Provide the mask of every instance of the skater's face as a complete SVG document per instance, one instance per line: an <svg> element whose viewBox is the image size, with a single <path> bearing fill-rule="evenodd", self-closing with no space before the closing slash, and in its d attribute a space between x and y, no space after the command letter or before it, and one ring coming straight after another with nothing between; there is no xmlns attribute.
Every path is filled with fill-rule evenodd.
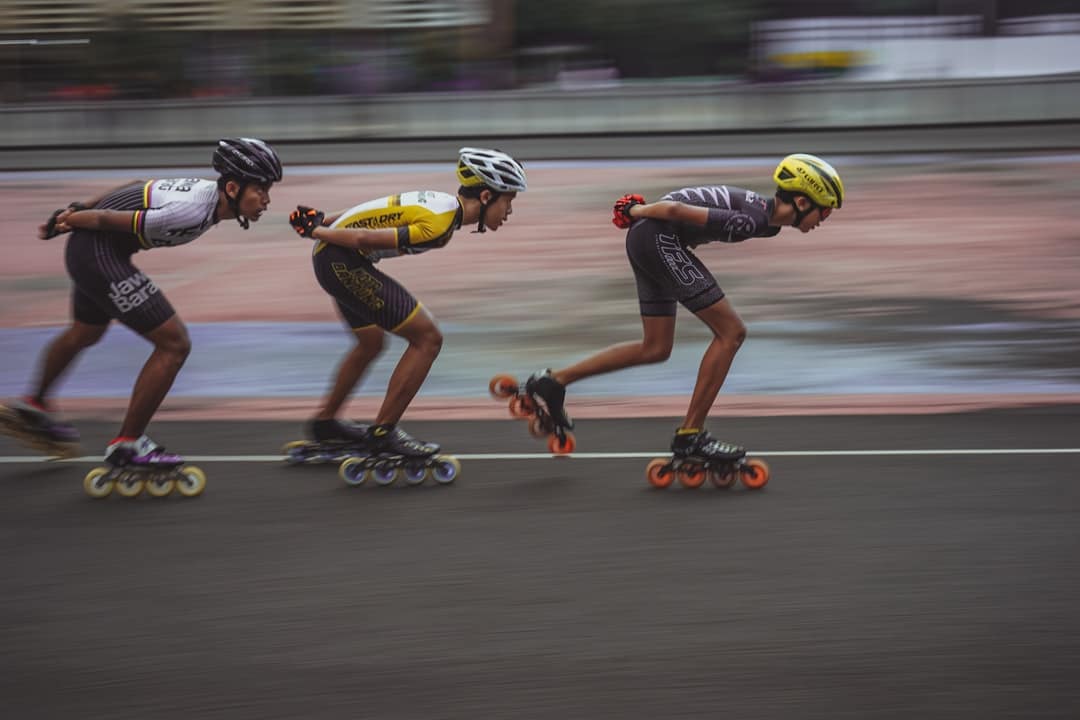
<svg viewBox="0 0 1080 720"><path fill-rule="evenodd" d="M490 230L494 231L507 221L512 212L512 203L517 194L516 192L507 192L501 194L494 200L489 203L485 212L484 219L485 226Z"/></svg>
<svg viewBox="0 0 1080 720"><path fill-rule="evenodd" d="M257 222L270 204L270 189L273 184L266 184L248 183L238 199L238 209L240 214L252 222Z"/></svg>
<svg viewBox="0 0 1080 720"><path fill-rule="evenodd" d="M795 199L801 211L811 207L814 209L804 216L798 227L802 233L807 233L814 229L827 219L832 214L832 209L814 205L809 199L803 197L799 197Z"/></svg>

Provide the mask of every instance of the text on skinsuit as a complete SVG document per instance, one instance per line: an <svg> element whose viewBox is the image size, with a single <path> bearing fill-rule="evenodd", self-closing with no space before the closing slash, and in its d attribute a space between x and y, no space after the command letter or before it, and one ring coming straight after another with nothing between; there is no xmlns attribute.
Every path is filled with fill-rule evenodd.
<svg viewBox="0 0 1080 720"><path fill-rule="evenodd" d="M141 272L137 272L129 277L119 282L110 283L108 296L121 313L126 313L140 306L151 296L157 294L159 290L155 283Z"/></svg>
<svg viewBox="0 0 1080 720"><path fill-rule="evenodd" d="M359 268L351 271L344 263L334 262L331 266L337 278L346 289L372 309L381 309L385 303L378 295L378 291L382 288L382 283L364 270Z"/></svg>
<svg viewBox="0 0 1080 720"><path fill-rule="evenodd" d="M673 276L683 285L690 286L696 282L704 279L704 274L693 264L692 260L678 241L677 237L663 234L657 234L657 247L663 259Z"/></svg>
<svg viewBox="0 0 1080 720"><path fill-rule="evenodd" d="M345 227L352 228L364 228L383 227L390 225L398 220L403 216L404 212L394 212L370 217L357 219L346 224Z"/></svg>

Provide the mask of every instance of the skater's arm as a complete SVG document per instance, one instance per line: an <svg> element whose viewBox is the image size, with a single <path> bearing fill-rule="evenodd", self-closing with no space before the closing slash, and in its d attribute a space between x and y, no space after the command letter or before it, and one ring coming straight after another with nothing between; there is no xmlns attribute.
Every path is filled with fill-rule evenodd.
<svg viewBox="0 0 1080 720"><path fill-rule="evenodd" d="M113 230L123 232L132 232L134 212L128 211L84 209L69 207L58 211L44 224L39 227L39 237L46 240L61 234L77 229L104 230Z"/></svg>
<svg viewBox="0 0 1080 720"><path fill-rule="evenodd" d="M709 208L690 205L676 201L660 201L653 203L632 205L626 212L633 220L645 218L677 223L691 224L704 227L709 222Z"/></svg>
<svg viewBox="0 0 1080 720"><path fill-rule="evenodd" d="M343 247L365 251L378 250L398 250L397 228L373 229L333 228L322 226L318 226L312 230L310 237L316 240Z"/></svg>
<svg viewBox="0 0 1080 720"><path fill-rule="evenodd" d="M71 203L65 208L56 210L45 223L39 226L39 238L48 239L70 231L75 228L85 226L78 224L73 225L68 222L73 212L80 212L95 208L106 195L136 184L145 184L144 180L135 180L113 188L83 203L75 201ZM125 230L129 228L130 224L125 227L115 229Z"/></svg>

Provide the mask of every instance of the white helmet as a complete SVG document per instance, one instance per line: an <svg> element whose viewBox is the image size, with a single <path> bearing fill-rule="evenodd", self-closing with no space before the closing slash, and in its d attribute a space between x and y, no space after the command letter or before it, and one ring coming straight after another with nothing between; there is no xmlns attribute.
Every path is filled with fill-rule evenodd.
<svg viewBox="0 0 1080 720"><path fill-rule="evenodd" d="M457 168L457 175L461 185L468 187L485 186L497 192L522 192L527 190L526 176L522 166L510 156L498 150L466 147L459 150L459 162Z"/></svg>

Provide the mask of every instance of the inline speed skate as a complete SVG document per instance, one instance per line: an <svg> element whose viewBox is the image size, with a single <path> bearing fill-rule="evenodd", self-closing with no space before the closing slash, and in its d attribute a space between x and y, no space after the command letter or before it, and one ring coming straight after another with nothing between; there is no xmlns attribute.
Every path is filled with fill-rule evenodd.
<svg viewBox="0 0 1080 720"><path fill-rule="evenodd" d="M92 469L86 476L83 483L85 492L93 498L105 498L115 490L121 496L131 498L138 496L144 489L153 497L165 497L175 490L185 497L197 497L205 490L206 476L200 468L184 464L184 458L167 451L144 435L134 441L114 442L106 451L105 466Z"/></svg>
<svg viewBox="0 0 1080 720"><path fill-rule="evenodd" d="M682 486L688 488L700 488L708 478L717 488L730 489L740 477L745 488L755 490L763 488L769 481L770 471L766 462L758 458L747 458L745 449L733 444L720 442L703 430L693 434L676 434L671 443L672 458L655 458L647 464L646 477L652 486L659 489L668 488L677 478Z"/></svg>
<svg viewBox="0 0 1080 720"><path fill-rule="evenodd" d="M437 454L441 448L438 444L419 441L397 427L390 425L375 425L368 429L365 439L363 452L344 460L339 467L339 475L347 485L355 487L363 484L370 478L379 486L389 486L401 477L407 485L414 486L422 484L429 477L441 485L451 484L460 473L460 462L454 456Z"/></svg>
<svg viewBox="0 0 1080 720"><path fill-rule="evenodd" d="M509 411L514 418L527 419L530 434L538 438L547 438L548 451L557 455L571 454L576 447L576 440L572 432L573 422L564 409L565 387L553 378L550 369L529 376L524 384L519 384L514 376L506 374L495 375L489 383L489 393L497 399L509 399Z"/></svg>
<svg viewBox="0 0 1080 720"><path fill-rule="evenodd" d="M22 444L57 459L75 457L80 454L79 433L72 425L58 421L46 410L27 401L13 401L10 406L0 405L0 432L10 436Z"/></svg>
<svg viewBox="0 0 1080 720"><path fill-rule="evenodd" d="M288 442L281 448L286 461L289 465L339 463L348 458L366 453L367 425L346 420L330 419L332 420L314 420L309 423L306 430L310 439Z"/></svg>

